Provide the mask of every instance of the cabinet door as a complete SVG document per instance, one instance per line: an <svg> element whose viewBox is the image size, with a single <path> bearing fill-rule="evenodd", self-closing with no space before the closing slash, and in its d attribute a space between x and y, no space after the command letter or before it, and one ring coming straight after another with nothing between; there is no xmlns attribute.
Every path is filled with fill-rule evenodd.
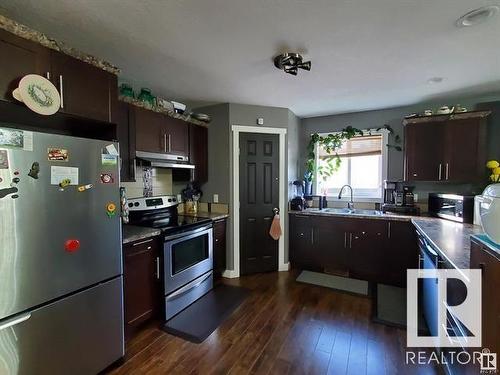
<svg viewBox="0 0 500 375"><path fill-rule="evenodd" d="M167 153L182 156L189 157L189 124L184 121L165 116L164 117L164 127L163 131L166 136L167 148Z"/></svg>
<svg viewBox="0 0 500 375"><path fill-rule="evenodd" d="M120 170L120 180L123 182L135 181L135 133L133 130L132 124L129 117L130 105L126 102L118 101L115 109L113 112L113 123L117 124L117 131L120 148L121 167Z"/></svg>
<svg viewBox="0 0 500 375"><path fill-rule="evenodd" d="M50 70L50 50L38 44L16 36L4 30L0 30L0 67L0 100L16 101L12 96L12 91L17 88L19 82L22 77L28 74L38 74L46 77Z"/></svg>
<svg viewBox="0 0 500 375"><path fill-rule="evenodd" d="M190 163L195 165L194 176L194 180L201 184L202 184L208 181L208 128L201 126L190 124L189 129L189 159Z"/></svg>
<svg viewBox="0 0 500 375"><path fill-rule="evenodd" d="M445 125L443 122L432 122L428 123L410 124L405 126L405 179L408 181L436 181L444 179L443 155L445 142L443 137Z"/></svg>
<svg viewBox="0 0 500 375"><path fill-rule="evenodd" d="M474 269L482 269L482 342L483 348L488 348L493 353L500 353L500 300L498 297L498 292L500 285L500 262L497 257L490 254L479 244L473 241L471 244L471 250L470 267Z"/></svg>
<svg viewBox="0 0 500 375"><path fill-rule="evenodd" d="M159 246L156 239L149 239L124 246L124 285L125 325L126 333L129 334L135 327L156 315L159 309L161 299L160 286L160 273Z"/></svg>
<svg viewBox="0 0 500 375"><path fill-rule="evenodd" d="M213 227L213 237L214 245L213 243L214 265L214 269L216 276L220 276L226 268L226 219L222 219L214 222Z"/></svg>
<svg viewBox="0 0 500 375"><path fill-rule="evenodd" d="M443 179L458 182L465 182L483 179L485 174L486 153L486 120L478 118L473 118L469 119L465 119L449 121L446 126L446 150Z"/></svg>
<svg viewBox="0 0 500 375"><path fill-rule="evenodd" d="M167 142L163 127L163 115L152 111L136 107L134 107L133 114L133 121L135 129L136 139L136 149L140 151L160 153L166 153L167 149Z"/></svg>
<svg viewBox="0 0 500 375"><path fill-rule="evenodd" d="M314 228L311 216L293 214L288 215L290 219L289 232L289 257L295 267L302 268L310 268L314 266L314 263L312 249L313 232Z"/></svg>
<svg viewBox="0 0 500 375"><path fill-rule="evenodd" d="M386 245L387 231L387 223L383 220L371 220L353 219L351 222L351 229L348 235L348 245L350 252L349 263L350 275L356 278L371 281L378 281L378 277L385 271L386 260L382 254Z"/></svg>
<svg viewBox="0 0 500 375"><path fill-rule="evenodd" d="M414 227L410 222L389 221L387 224L387 240L386 244L382 250L380 255L384 260L385 263L383 271L378 277L380 283L402 287L406 287L406 273L407 269L414 269L418 268L418 245Z"/></svg>
<svg viewBox="0 0 500 375"><path fill-rule="evenodd" d="M349 271L350 254L347 247L347 235L345 222L350 219L327 217L319 217L315 219L314 242L317 248L315 251L317 261L326 273L342 275L347 275Z"/></svg>

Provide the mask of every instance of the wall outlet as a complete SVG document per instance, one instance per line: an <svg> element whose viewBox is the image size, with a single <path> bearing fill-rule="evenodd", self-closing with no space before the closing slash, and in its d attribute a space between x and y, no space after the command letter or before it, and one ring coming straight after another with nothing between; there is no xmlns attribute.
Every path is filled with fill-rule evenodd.
<svg viewBox="0 0 500 375"><path fill-rule="evenodd" d="M262 118L257 118L257 124L260 125L264 125L264 119Z"/></svg>
<svg viewBox="0 0 500 375"><path fill-rule="evenodd" d="M414 201L415 203L418 202L418 194L416 193L414 193Z"/></svg>
<svg viewBox="0 0 500 375"><path fill-rule="evenodd" d="M181 194L177 194L177 202L180 202L178 203L182 202L182 198Z"/></svg>
<svg viewBox="0 0 500 375"><path fill-rule="evenodd" d="M218 194L214 194L213 197L213 203L217 203L219 202L219 198Z"/></svg>

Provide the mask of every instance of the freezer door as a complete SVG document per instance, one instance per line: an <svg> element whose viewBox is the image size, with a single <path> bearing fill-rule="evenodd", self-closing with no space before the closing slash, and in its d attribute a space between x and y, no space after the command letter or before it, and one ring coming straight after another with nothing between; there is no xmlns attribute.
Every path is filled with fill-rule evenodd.
<svg viewBox="0 0 500 375"><path fill-rule="evenodd" d="M121 274L121 229L119 213L119 187L118 160L114 165L109 156L101 156L110 142L41 133L25 133L24 148L4 145L9 142L9 133L0 130L0 319L10 316ZM64 188L51 183L67 176L72 183ZM115 215L107 213L107 204L116 204ZM111 177L111 183L101 183L101 174ZM78 186L90 184L92 188L78 192ZM76 169L60 169L60 167L78 168L78 185L76 185ZM30 144L30 134L32 135L32 148Z"/></svg>
<svg viewBox="0 0 500 375"><path fill-rule="evenodd" d="M43 374L52 375L60 375L96 374L120 358L124 356L122 306L122 276L30 312L21 314L7 320L0 321L0 374L19 375Z"/></svg>

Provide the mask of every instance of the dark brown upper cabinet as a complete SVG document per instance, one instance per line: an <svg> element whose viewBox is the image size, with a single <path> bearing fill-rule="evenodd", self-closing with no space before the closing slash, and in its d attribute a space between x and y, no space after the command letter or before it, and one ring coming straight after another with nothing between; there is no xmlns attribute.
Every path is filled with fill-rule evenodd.
<svg viewBox="0 0 500 375"><path fill-rule="evenodd" d="M120 181L125 182L131 182L135 181L135 128L133 127L133 123L130 119L133 109L130 104L121 101L117 101L117 104L113 111L113 115L112 122L117 125L117 134L120 147L120 156L121 160L120 173Z"/></svg>
<svg viewBox="0 0 500 375"><path fill-rule="evenodd" d="M16 101L12 96L12 91L17 88L19 82L22 77L28 74L38 74L47 77L50 73L50 50L38 44L16 36L3 30L0 30L0 68L0 100Z"/></svg>
<svg viewBox="0 0 500 375"><path fill-rule="evenodd" d="M137 107L133 107L133 119L136 135L136 150L140 151L158 153L167 153L167 146L168 148L167 138L163 128L163 123L164 117L162 114L141 108Z"/></svg>
<svg viewBox="0 0 500 375"><path fill-rule="evenodd" d="M202 184L208 181L208 127L191 124L189 126L189 159L190 163L195 165L193 179L199 183Z"/></svg>
<svg viewBox="0 0 500 375"><path fill-rule="evenodd" d="M163 122L163 134L165 135L167 144L167 150L166 152L170 154L188 157L189 155L189 128L188 124L184 121L166 116L162 115L164 119Z"/></svg>
<svg viewBox="0 0 500 375"><path fill-rule="evenodd" d="M16 36L8 32L0 30L0 84L0 99L16 102L11 93L18 85L21 78L28 74L39 74L49 79L57 88L61 97L61 105L60 112L88 119L106 122L112 122L112 112L117 100L117 76L65 54L46 48L41 45Z"/></svg>
<svg viewBox="0 0 500 375"><path fill-rule="evenodd" d="M172 118L166 115L138 107L134 107L134 122L136 133L136 149L139 151L168 154L186 157L189 157L189 125L184 121Z"/></svg>
<svg viewBox="0 0 500 375"><path fill-rule="evenodd" d="M51 80L58 89L61 97L61 107L60 111L69 114L105 122L112 122L111 114L113 103L111 102L117 100L116 92L117 82L117 77L113 74L107 72L94 66L64 54L56 51L51 51Z"/></svg>
<svg viewBox="0 0 500 375"><path fill-rule="evenodd" d="M486 138L487 118L489 111L471 112L460 114L431 116L409 119L405 120L405 181L439 181L462 182L474 182L482 179L485 175L486 149Z"/></svg>

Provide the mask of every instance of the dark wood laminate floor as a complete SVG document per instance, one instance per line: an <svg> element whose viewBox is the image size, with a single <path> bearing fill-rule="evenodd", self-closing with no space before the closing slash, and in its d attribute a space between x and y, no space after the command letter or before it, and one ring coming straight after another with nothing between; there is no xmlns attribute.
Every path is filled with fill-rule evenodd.
<svg viewBox="0 0 500 375"><path fill-rule="evenodd" d="M297 283L295 272L278 272L244 277L239 279L225 280L224 283L243 286L252 290L251 296L202 344L190 343L161 331L155 324L151 324L138 333L127 345L125 363L110 372L114 374L320 374L372 374L376 375L391 374L439 374L433 367L413 367L405 365L405 353L406 331L371 322L371 302L369 298L350 295L315 286Z"/></svg>

